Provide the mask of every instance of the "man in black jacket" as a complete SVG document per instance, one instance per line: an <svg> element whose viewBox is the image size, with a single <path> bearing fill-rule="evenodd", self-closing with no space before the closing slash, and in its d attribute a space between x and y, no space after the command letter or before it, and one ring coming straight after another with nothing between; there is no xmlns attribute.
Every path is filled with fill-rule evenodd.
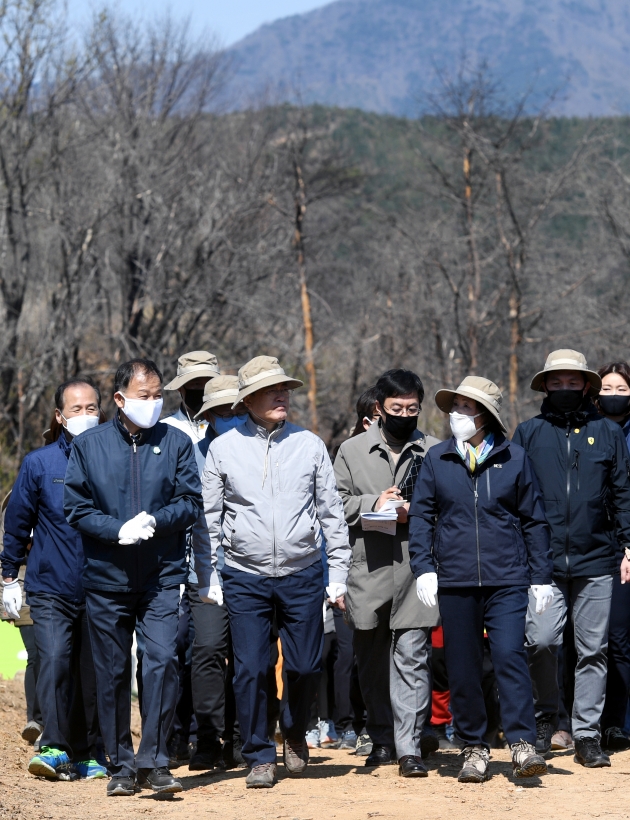
<svg viewBox="0 0 630 820"><path fill-rule="evenodd" d="M517 426L513 440L524 447L532 462L541 488L550 529L554 564L554 600L546 612L537 615L530 599L526 631L530 670L533 680L537 722L537 750L543 753L549 750L557 722L559 701L557 653L561 644L568 611L572 611L577 657L572 724L576 761L589 768L610 766L610 761L600 748L600 720L604 703L607 666L606 650L613 574L620 571L616 550L615 527L621 544L630 544L630 468L625 441L620 427L599 415L590 398L599 392L601 381L597 373L588 370L583 354L568 349L555 351L548 356L544 370L535 375L531 388L546 393L540 415Z"/></svg>
<svg viewBox="0 0 630 820"><path fill-rule="evenodd" d="M167 733L173 719L178 690L176 643L180 586L186 582L185 530L197 520L202 506L200 479L190 438L170 425L158 423L162 407L162 375L152 361L138 358L120 366L114 380L114 399L119 411L112 421L84 433L75 443L66 474L64 509L68 522L81 533L85 558L83 581L97 680L97 693L101 730L114 775L107 788L108 795L132 795L140 786L149 786L156 792L174 793L183 788L168 770ZM130 727L131 648L137 623L147 644L143 658L142 738L135 760Z"/></svg>

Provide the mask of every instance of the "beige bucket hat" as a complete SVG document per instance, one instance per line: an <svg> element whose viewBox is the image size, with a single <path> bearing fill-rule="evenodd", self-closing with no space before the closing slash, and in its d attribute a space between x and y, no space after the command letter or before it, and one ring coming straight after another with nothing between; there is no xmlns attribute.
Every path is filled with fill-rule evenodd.
<svg viewBox="0 0 630 820"><path fill-rule="evenodd" d="M445 389L438 390L435 396L435 401L439 409L446 413L451 413L454 400L456 394L465 396L474 400L488 410L498 422L503 432L508 433L500 416L500 412L503 400L502 394L496 384L489 380L482 377L467 376L455 390Z"/></svg>
<svg viewBox="0 0 630 820"><path fill-rule="evenodd" d="M238 395L238 389L239 381L237 376L229 375L220 375L210 380L206 385L204 389L203 404L200 410L195 416L196 419L206 411L222 405L233 405Z"/></svg>
<svg viewBox="0 0 630 820"><path fill-rule="evenodd" d="M544 392L544 381L546 374L555 371L578 371L582 373L590 385L590 393L594 395L600 392L602 382L600 376L595 372L588 369L586 359L583 354L571 349L561 349L552 352L548 356L543 370L538 372L533 378L531 384L531 389L537 391Z"/></svg>
<svg viewBox="0 0 630 820"><path fill-rule="evenodd" d="M266 356L257 356L241 367L238 373L238 383L239 391L233 407L240 402L247 396L263 388L282 383L287 383L290 389L294 389L303 386L303 382L288 376L280 365L277 358Z"/></svg>
<svg viewBox="0 0 630 820"><path fill-rule="evenodd" d="M176 390L183 386L188 382L198 378L206 377L212 379L220 374L217 358L212 354L206 351L192 351L179 357L176 377L163 388L166 390Z"/></svg>

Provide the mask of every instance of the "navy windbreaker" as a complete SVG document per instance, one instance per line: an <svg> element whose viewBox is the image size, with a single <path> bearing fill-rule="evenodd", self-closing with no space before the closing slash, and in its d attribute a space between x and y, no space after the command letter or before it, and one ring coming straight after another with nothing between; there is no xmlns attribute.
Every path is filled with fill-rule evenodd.
<svg viewBox="0 0 630 820"><path fill-rule="evenodd" d="M523 449L497 434L492 452L472 475L457 451L454 437L434 446L427 453L416 484L409 512L410 520L409 552L412 572L417 577L428 572L437 572L439 587L504 586L525 586L551 583L552 567L548 528L541 496L532 467Z"/></svg>

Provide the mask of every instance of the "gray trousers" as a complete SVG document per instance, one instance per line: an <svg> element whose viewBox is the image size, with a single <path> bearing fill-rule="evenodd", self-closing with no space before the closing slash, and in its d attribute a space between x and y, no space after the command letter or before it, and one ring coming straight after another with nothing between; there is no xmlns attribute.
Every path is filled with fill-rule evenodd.
<svg viewBox="0 0 630 820"><path fill-rule="evenodd" d="M535 701L536 717L546 716L556 723L559 709L558 650L562 644L567 615L570 610L574 630L577 661L572 719L573 738L600 737L600 721L604 705L606 684L608 630L612 589L612 575L601 576L553 582L554 598L548 609L540 615L535 614L535 599L530 589L526 626L526 645Z"/></svg>
<svg viewBox="0 0 630 820"><path fill-rule="evenodd" d="M391 630L384 617L378 627L372 630L354 630L354 645L360 686L367 713L366 730L373 742L395 750L398 759L406 755L420 756L420 743L421 733L427 717L431 696L427 643L429 630L425 628Z"/></svg>

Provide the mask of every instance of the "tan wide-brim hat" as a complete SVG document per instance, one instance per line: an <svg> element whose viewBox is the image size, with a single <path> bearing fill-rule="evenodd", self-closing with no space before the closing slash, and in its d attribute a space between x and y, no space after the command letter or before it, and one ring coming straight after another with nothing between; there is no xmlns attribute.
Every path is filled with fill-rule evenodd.
<svg viewBox="0 0 630 820"><path fill-rule="evenodd" d="M295 389L303 386L303 382L288 376L280 365L277 358L266 356L257 356L241 367L238 373L238 382L239 390L233 408L247 396L257 391L276 384L286 383L289 389Z"/></svg>
<svg viewBox="0 0 630 820"><path fill-rule="evenodd" d="M600 376L595 372L588 369L586 359L583 354L571 349L561 349L552 352L548 356L543 370L538 372L533 378L531 384L531 389L535 391L544 392L545 388L544 384L545 376L554 371L577 371L583 374L584 378L590 383L590 393L594 395L598 394L601 388L602 382Z"/></svg>
<svg viewBox="0 0 630 820"><path fill-rule="evenodd" d="M198 378L208 378L212 379L221 374L216 356L206 351L194 351L185 354L178 358L177 376L163 388L166 390L177 390L188 382Z"/></svg>
<svg viewBox="0 0 630 820"><path fill-rule="evenodd" d="M227 405L232 406L238 395L238 389L239 381L237 376L229 375L221 375L214 378L207 383L204 390L203 404L200 410L195 416L196 419L206 411L218 406Z"/></svg>
<svg viewBox="0 0 630 820"><path fill-rule="evenodd" d="M500 416L500 412L503 400L502 394L496 384L485 378L474 376L467 376L455 390L445 389L438 390L435 396L435 401L439 409L446 413L450 413L453 407L454 397L458 394L472 399L490 412L499 424L503 432L508 433Z"/></svg>

